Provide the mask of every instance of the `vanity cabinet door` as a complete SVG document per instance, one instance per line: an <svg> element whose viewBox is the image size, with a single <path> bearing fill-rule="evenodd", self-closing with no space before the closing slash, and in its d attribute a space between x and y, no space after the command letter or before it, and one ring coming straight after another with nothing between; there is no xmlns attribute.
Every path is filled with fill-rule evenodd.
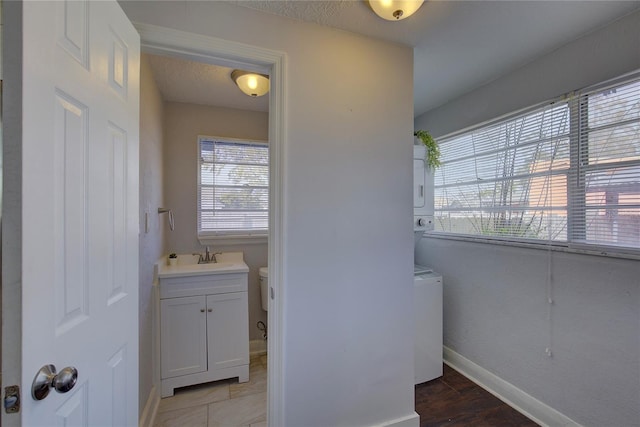
<svg viewBox="0 0 640 427"><path fill-rule="evenodd" d="M215 295L208 295L206 299L207 309L207 331L209 347L208 357L209 369L213 371L248 364L249 360L248 313L247 292L232 293Z"/></svg>
<svg viewBox="0 0 640 427"><path fill-rule="evenodd" d="M206 300L205 296L187 297L163 299L160 302L161 356L161 375L162 379L207 371L207 323Z"/></svg>

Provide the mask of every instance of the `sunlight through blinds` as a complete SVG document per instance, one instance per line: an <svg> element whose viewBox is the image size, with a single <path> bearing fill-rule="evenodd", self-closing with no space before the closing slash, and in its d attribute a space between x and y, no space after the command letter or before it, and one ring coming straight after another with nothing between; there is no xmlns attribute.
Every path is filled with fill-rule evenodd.
<svg viewBox="0 0 640 427"><path fill-rule="evenodd" d="M268 226L269 184L269 151L267 143L230 141L218 140L213 138L199 137L199 166L198 197L198 235L266 235Z"/></svg>
<svg viewBox="0 0 640 427"><path fill-rule="evenodd" d="M576 191L572 200L572 208L575 214L572 230L572 241L640 248L640 80L582 94L575 102L580 103L576 107L579 111L579 146L577 151L576 184Z"/></svg>
<svg viewBox="0 0 640 427"><path fill-rule="evenodd" d="M567 204L566 184L569 167L569 106L565 103L550 105L532 112L461 135L441 142L441 167L435 171L435 186L436 230L464 234L531 239L541 239L566 240Z"/></svg>
<svg viewBox="0 0 640 427"><path fill-rule="evenodd" d="M435 172L435 208L436 232L481 236L511 240L542 240L579 245L611 246L635 249L640 248L640 82L637 78L594 90L588 90L541 107L440 140L441 166Z"/></svg>

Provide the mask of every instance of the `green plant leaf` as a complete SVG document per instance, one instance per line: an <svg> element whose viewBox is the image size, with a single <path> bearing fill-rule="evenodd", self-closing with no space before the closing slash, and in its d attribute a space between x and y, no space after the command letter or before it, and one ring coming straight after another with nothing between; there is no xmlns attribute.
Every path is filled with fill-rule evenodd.
<svg viewBox="0 0 640 427"><path fill-rule="evenodd" d="M414 136L421 140L421 141L426 148L426 153L425 160L430 168L435 169L441 165L439 158L440 158L440 151L438 146L436 142L427 130L418 130L414 132Z"/></svg>

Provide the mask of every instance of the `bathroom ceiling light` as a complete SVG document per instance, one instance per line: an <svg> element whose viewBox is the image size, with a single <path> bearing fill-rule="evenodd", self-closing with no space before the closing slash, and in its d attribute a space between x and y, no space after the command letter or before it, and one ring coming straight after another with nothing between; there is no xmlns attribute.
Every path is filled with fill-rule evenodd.
<svg viewBox="0 0 640 427"><path fill-rule="evenodd" d="M396 21L404 19L410 16L418 10L422 4L424 0L369 0L369 4L375 13L385 20Z"/></svg>
<svg viewBox="0 0 640 427"><path fill-rule="evenodd" d="M269 77L265 75L236 69L231 72L231 77L241 91L250 96L256 97L265 95L269 90Z"/></svg>

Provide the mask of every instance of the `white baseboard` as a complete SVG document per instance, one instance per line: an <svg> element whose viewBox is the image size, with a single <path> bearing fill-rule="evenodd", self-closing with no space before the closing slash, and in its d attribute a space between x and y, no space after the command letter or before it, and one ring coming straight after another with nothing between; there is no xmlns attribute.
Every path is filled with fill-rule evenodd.
<svg viewBox="0 0 640 427"><path fill-rule="evenodd" d="M542 426L565 427L580 427L580 425L563 414L533 397L515 386L509 383L449 348L445 346L443 350L444 362L448 365L521 413Z"/></svg>
<svg viewBox="0 0 640 427"><path fill-rule="evenodd" d="M380 424L374 427L419 427L420 421L419 415L415 411L413 414L403 417L399 418Z"/></svg>
<svg viewBox="0 0 640 427"><path fill-rule="evenodd" d="M251 340L250 343L250 356L262 355L267 353L267 341L262 339L257 339L259 340Z"/></svg>
<svg viewBox="0 0 640 427"><path fill-rule="evenodd" d="M155 386L153 386L150 392L139 422L139 427L153 427L158 409L160 401L160 396Z"/></svg>

